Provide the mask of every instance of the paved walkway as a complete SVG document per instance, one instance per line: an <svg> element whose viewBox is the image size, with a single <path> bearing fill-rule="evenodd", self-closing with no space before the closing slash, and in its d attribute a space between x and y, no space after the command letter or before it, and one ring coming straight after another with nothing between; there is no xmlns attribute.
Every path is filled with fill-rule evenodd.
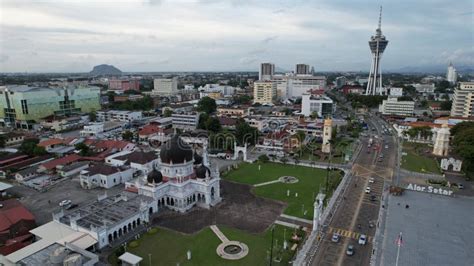
<svg viewBox="0 0 474 266"><path fill-rule="evenodd" d="M291 228L295 228L296 229L300 228L300 225L288 222L280 221L281 220L277 220L273 223L284 226Z"/></svg>
<svg viewBox="0 0 474 266"><path fill-rule="evenodd" d="M284 214L281 214L280 216L288 219L297 221L305 223L311 225L313 224L313 221L311 220L297 217Z"/></svg>
<svg viewBox="0 0 474 266"><path fill-rule="evenodd" d="M230 241L227 238L220 230L216 225L211 225L210 227L211 229L217 236L221 241L221 242L226 243Z"/></svg>
<svg viewBox="0 0 474 266"><path fill-rule="evenodd" d="M276 183L280 183L280 181L281 180L277 179L276 180L265 182L257 184L252 185L255 187L258 187L272 184Z"/></svg>

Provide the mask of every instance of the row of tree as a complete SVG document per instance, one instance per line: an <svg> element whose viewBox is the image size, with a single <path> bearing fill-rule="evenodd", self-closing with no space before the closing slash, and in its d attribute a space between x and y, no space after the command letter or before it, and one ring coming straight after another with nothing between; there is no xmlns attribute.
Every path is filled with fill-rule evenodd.
<svg viewBox="0 0 474 266"><path fill-rule="evenodd" d="M454 126L450 131L452 138L451 146L453 147L454 152L462 158L463 162L463 169L466 174L467 178L474 179L474 122L463 122Z"/></svg>

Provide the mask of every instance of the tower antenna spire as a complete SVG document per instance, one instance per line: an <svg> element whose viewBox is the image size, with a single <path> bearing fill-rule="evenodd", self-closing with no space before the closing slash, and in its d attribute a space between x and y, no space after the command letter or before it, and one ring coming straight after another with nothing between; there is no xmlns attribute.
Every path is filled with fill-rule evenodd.
<svg viewBox="0 0 474 266"><path fill-rule="evenodd" d="M381 29L381 25L382 15L382 6L380 6L379 20L378 23L378 29Z"/></svg>

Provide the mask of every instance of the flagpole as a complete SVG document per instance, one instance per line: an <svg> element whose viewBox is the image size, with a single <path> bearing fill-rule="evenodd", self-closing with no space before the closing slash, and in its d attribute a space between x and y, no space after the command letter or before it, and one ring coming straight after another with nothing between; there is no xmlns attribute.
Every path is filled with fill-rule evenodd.
<svg viewBox="0 0 474 266"><path fill-rule="evenodd" d="M401 244L402 238L402 232L400 232L399 237L397 242L398 246L397 252L396 263L395 265L398 266L399 262L399 257Z"/></svg>

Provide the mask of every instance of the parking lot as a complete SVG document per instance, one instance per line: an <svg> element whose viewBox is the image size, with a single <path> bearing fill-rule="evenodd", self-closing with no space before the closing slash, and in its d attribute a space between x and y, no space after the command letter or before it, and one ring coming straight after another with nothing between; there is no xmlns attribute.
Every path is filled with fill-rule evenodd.
<svg viewBox="0 0 474 266"><path fill-rule="evenodd" d="M52 220L52 213L60 211L59 202L66 199L71 200L73 204L82 205L97 199L97 196L106 192L110 195L113 195L123 190L123 185L114 187L114 188L106 190L99 188L89 190L83 189L80 185L78 177L71 179L67 179L52 186L48 191L40 192L31 188L18 184L9 190L9 193L13 194L19 197L21 202L35 215L37 224L40 225Z"/></svg>

